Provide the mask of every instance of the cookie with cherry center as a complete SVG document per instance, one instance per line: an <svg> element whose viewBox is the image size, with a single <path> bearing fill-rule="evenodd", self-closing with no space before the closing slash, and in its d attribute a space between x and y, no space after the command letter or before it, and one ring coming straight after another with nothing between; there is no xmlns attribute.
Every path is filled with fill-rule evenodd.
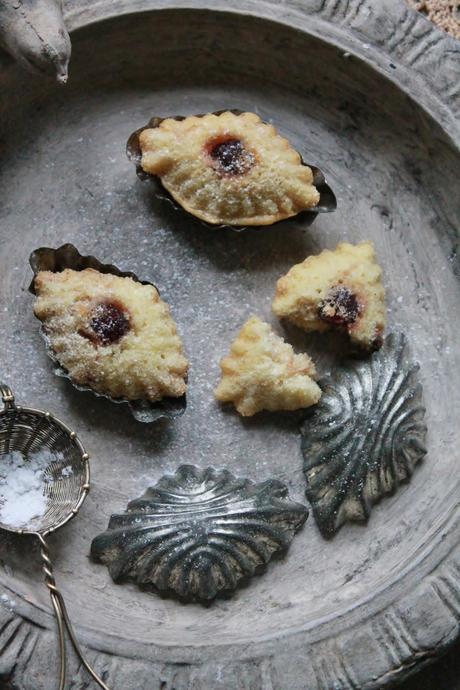
<svg viewBox="0 0 460 690"><path fill-rule="evenodd" d="M34 280L34 290L37 297L33 312L42 322L47 339L55 357L76 385L89 387L98 393L116 399L158 401L166 397L179 398L185 394L188 363L168 305L162 300L153 285L140 283L131 278L100 272L91 268L77 271L67 268L59 272L44 270L37 273Z"/></svg>
<svg viewBox="0 0 460 690"><path fill-rule="evenodd" d="M279 135L273 126L262 121L256 114L248 112L223 111L200 116L153 118L148 126L134 133L128 143L128 156L137 163L139 173L156 177L178 205L197 218L211 225L242 226L265 226L294 216L305 210L315 210L320 201L320 193L315 185L313 169L304 163L299 154L286 139Z"/></svg>

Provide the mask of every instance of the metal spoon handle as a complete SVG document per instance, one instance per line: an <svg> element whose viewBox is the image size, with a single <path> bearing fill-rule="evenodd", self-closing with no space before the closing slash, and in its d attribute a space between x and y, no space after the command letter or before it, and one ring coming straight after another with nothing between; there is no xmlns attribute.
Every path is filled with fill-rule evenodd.
<svg viewBox="0 0 460 690"><path fill-rule="evenodd" d="M59 633L60 671L59 677L60 681L59 690L64 690L66 675L66 658L64 628L66 629L73 647L82 664L87 671L98 685L104 690L110 690L104 682L97 674L84 657L83 653L77 640L70 621L63 597L56 584L55 580L47 542L42 534L36 533L41 545L41 555L43 563L43 571L45 575L45 582L49 590L58 625Z"/></svg>
<svg viewBox="0 0 460 690"><path fill-rule="evenodd" d="M66 665L65 639L65 633L62 613L59 601L55 594L50 589L50 597L55 613L58 626L59 638L59 690L65 690L66 672L67 663Z"/></svg>

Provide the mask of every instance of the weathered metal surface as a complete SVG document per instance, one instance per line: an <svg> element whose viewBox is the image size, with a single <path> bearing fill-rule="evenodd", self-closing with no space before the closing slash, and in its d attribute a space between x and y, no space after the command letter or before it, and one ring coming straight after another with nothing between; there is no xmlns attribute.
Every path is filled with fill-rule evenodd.
<svg viewBox="0 0 460 690"><path fill-rule="evenodd" d="M254 2L235 0L231 13L224 0L147 0L82 2L68 4L65 18L73 39L71 78L65 89L29 77L7 62L2 69L1 130L0 293L2 370L22 399L60 414L79 432L92 457L93 488L77 521L55 535L52 545L59 567L56 575L65 594L72 591L70 612L79 636L91 650L96 667L114 690L137 688L196 690L320 690L381 687L439 653L458 634L460 575L458 539L458 427L451 420L459 405L458 288L457 244L459 143L458 45L396 0ZM86 558L91 540L105 528L110 515L146 486L183 463L220 466L259 482L273 476L287 484L293 499L302 501L305 489L296 415L262 415L246 422L213 402L212 391L218 379L218 362L238 328L253 311L268 320L275 281L294 263L341 240L357 241L372 238L385 275L391 329L405 332L420 367L428 425L427 458L400 492L375 506L369 526L345 524L333 540L325 542L312 519L296 537L284 562L272 562L268 574L207 608L139 592L134 585L114 586L105 569ZM56 246L70 240L83 251L154 281L172 308L191 361L187 412L178 420L142 427L116 407L57 380L42 346L27 289L31 277L27 257L37 246ZM151 116L210 111L221 108L254 109L325 173L338 198L337 212L318 216L310 227L285 225L243 233L209 231L156 200L148 185L137 180L123 150L128 135ZM38 555L26 544L4 536L0 546L2 593L0 674L13 674L21 690L50 690L56 631L46 595L39 583ZM307 337L291 330L288 339L315 356L321 376L330 372L339 343L331 336Z"/></svg>

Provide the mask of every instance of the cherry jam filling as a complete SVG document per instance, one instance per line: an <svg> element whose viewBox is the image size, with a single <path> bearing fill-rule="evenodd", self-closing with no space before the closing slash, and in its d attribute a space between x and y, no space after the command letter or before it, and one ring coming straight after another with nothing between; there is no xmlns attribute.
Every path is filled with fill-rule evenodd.
<svg viewBox="0 0 460 690"><path fill-rule="evenodd" d="M318 315L320 319L334 325L343 326L354 324L361 312L362 308L356 296L347 288L343 286L336 286L330 290L326 297L321 302L318 307Z"/></svg>
<svg viewBox="0 0 460 690"><path fill-rule="evenodd" d="M254 165L254 155L244 147L243 143L238 139L232 138L221 140L215 140L207 146L207 151L215 170L223 174L232 176L246 173Z"/></svg>
<svg viewBox="0 0 460 690"><path fill-rule="evenodd" d="M90 316L89 325L95 336L95 338L100 344L105 345L116 343L127 333L130 327L129 320L121 304L114 302L103 302L96 305L93 309Z"/></svg>

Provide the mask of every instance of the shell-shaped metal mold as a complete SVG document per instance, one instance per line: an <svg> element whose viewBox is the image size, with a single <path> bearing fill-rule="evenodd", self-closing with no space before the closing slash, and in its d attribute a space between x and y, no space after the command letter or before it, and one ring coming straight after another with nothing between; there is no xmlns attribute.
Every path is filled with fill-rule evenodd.
<svg viewBox="0 0 460 690"><path fill-rule="evenodd" d="M409 479L417 463L426 453L425 441L426 431L424 420L425 409L422 403L422 387L418 379L419 366L411 360L405 336L401 334L390 334L386 339L383 348L365 360L356 360L334 370L333 374L319 382L323 392L321 399L308 415L301 429L304 461L303 467L307 485L306 494L311 504L316 521L323 536L332 536L345 521L367 521L371 506L386 494L392 494L402 482Z"/></svg>
<svg viewBox="0 0 460 690"><path fill-rule="evenodd" d="M88 267L103 273L109 273L121 277L129 277L142 284L156 286L148 281L141 281L134 273L120 270L115 265L102 263L95 256L83 256L72 244L68 243L56 249L45 247L39 248L31 253L29 261L35 277L41 271L60 272L68 268L80 272ZM165 398L157 402L151 402L147 400L138 400L130 401L120 398L116 399L95 391L89 387L79 385L73 382L66 369L61 366L56 357L45 331L42 325L40 331L46 345L46 352L55 364L54 373L58 376L67 378L77 390L90 392L98 397L106 398L114 403L127 405L133 416L137 420L144 423L152 423L161 418L167 418L172 419L182 415L186 408L186 395L179 398ZM34 278L28 288L31 293L35 295Z"/></svg>
<svg viewBox="0 0 460 690"><path fill-rule="evenodd" d="M230 593L243 580L262 570L275 552L285 551L308 515L306 507L290 500L286 486L279 481L271 480L256 484L247 479L234 477L229 471L211 468L201 469L191 465L183 465L172 475L163 476L155 486L147 489L143 496L129 503L125 513L112 515L107 531L97 536L91 544L91 554L94 559L107 565L112 579L117 582L129 579L162 593L172 593L184 600L210 601L219 593Z"/></svg>
<svg viewBox="0 0 460 690"><path fill-rule="evenodd" d="M142 169L141 162L142 154L139 142L139 136L143 130L158 127L165 118L154 116L146 125L133 132L128 139L126 147L127 157L136 165L136 173L141 180L152 179L155 185L155 192L158 197L167 201L179 212L187 213L163 186L158 176L147 173ZM305 225L310 225L318 214L335 211L337 207L337 200L334 193L328 184L323 173L318 167L304 162L302 157L302 163L312 169L314 180L314 184L320 194L320 200L316 206L301 212L292 218L284 219L272 224L285 223L301 217L305 218ZM209 228L216 228L229 229L237 232L252 229L261 229L261 226L244 226L211 224L191 216L203 225ZM238 109L214 110L213 115L219 115L228 110L237 115L242 114L244 111ZM169 117L178 121L184 120L187 116L178 115ZM195 117L205 117L203 113L195 115Z"/></svg>

